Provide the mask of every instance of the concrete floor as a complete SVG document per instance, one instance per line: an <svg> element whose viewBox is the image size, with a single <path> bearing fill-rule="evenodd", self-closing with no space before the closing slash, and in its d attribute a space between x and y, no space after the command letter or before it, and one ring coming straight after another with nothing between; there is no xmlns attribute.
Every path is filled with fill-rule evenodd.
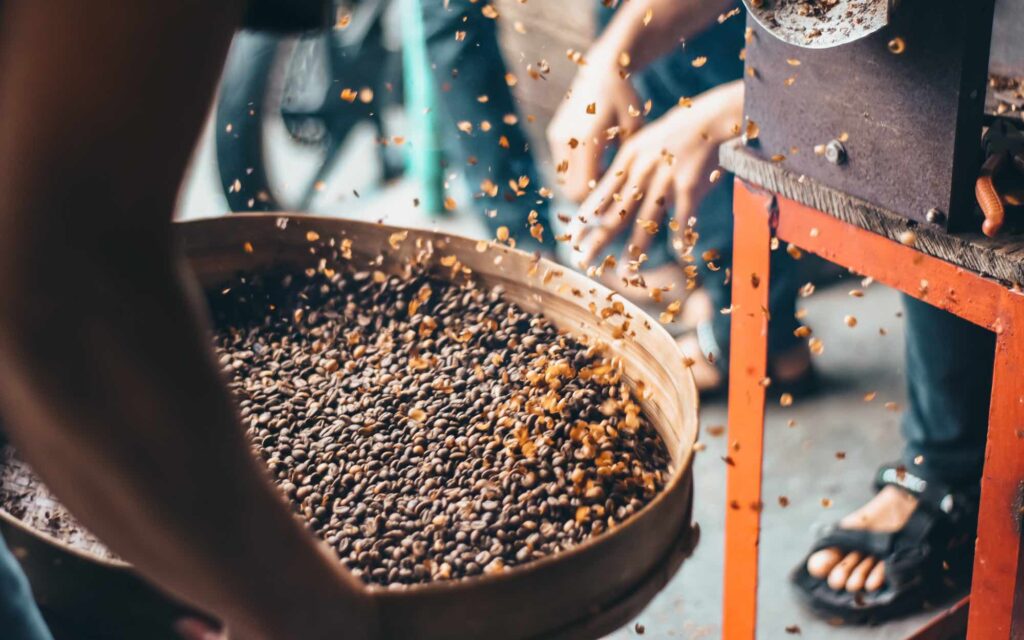
<svg viewBox="0 0 1024 640"><path fill-rule="evenodd" d="M827 383L821 394L784 408L772 397L767 424L763 531L761 544L759 637L766 639L794 637L860 640L901 638L928 618L928 613L913 619L872 628L837 628L800 610L789 591L786 576L812 543L817 529L858 506L871 495L870 479L877 464L895 459L900 449L899 412L885 409L886 402L904 403L905 391L902 376L902 322L895 316L899 309L898 295L878 285L869 286L864 298L849 297L846 292L860 283L849 279L805 299L809 323L826 348L815 360ZM644 638L712 639L720 637L724 498L725 437L711 437L705 428L726 423L725 405L722 401L706 403L702 409L703 440L708 448L697 455L695 518L702 528L702 542L677 576L636 620L645 627ZM379 220L395 224L441 228L466 235L483 235L481 220L471 215L427 217L412 207L415 186L405 181L375 192L372 163L358 161L373 150L370 139L355 141L312 209L319 213ZM179 218L222 214L226 207L218 189L209 130L200 146L179 206ZM291 143L281 129L271 126L268 134L274 149L272 170L286 190L297 187L302 175L312 172L313 154ZM638 635L632 622L607 638L621 640ZM860 321L852 330L842 320L849 313ZM787 634L786 626L798 625L800 636ZM864 402L865 393L878 392L873 402ZM789 498L788 508L779 506L778 496ZM825 497L832 501L829 508L822 507Z"/></svg>
<svg viewBox="0 0 1024 640"><path fill-rule="evenodd" d="M874 628L844 628L831 626L800 608L790 592L785 578L813 542L816 531L856 507L871 496L870 480L877 464L897 458L900 449L899 414L884 407L886 402L904 403L905 391L902 375L902 322L894 316L901 306L895 292L873 284L862 299L849 297L846 292L858 284L850 279L807 299L808 322L827 347L815 360L828 385L820 394L784 408L772 397L766 427L766 457L759 599L759 637L769 639L791 637L784 629L797 624L803 638L886 639L902 638L929 618L929 614ZM725 468L726 437L709 437L706 427L726 423L725 402L713 402L702 407L703 440L708 448L697 455L695 517L703 529L700 547L668 586L637 619L646 629L644 638L720 638ZM632 624L608 637L621 640L637 635ZM848 328L842 320L849 313L860 320L854 329ZM878 392L873 402L864 402L866 392ZM787 508L779 506L779 495L790 499ZM823 498L832 500L830 508L823 507ZM836 452L844 452L845 459L837 459Z"/></svg>

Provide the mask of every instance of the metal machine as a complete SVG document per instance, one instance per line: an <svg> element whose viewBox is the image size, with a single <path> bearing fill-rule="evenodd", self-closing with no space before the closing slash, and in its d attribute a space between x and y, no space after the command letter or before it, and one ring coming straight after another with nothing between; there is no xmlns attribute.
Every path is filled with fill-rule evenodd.
<svg viewBox="0 0 1024 640"><path fill-rule="evenodd" d="M747 38L758 46L747 46L747 142L761 157L784 163L785 168L911 220L955 232L980 229L979 201L989 219L984 230L992 236L1003 224L1006 200L994 191L1001 174L1015 170L1014 159L1024 170L1024 147L1018 141L1019 111L997 128L988 127L1001 118L985 115L995 0L744 0L749 12ZM999 0L1001 17L1024 4L1016 0ZM993 55L1003 59L1015 47L1003 41ZM1024 43L1024 31L1005 35ZM985 127L992 129L982 144Z"/></svg>
<svg viewBox="0 0 1024 640"><path fill-rule="evenodd" d="M1024 351L1024 244L1018 212L1024 173L1024 72L1024 0L743 0L748 7L746 105L748 119L742 139L721 146L720 165L735 175L729 410L730 464L727 468L723 638L751 640L758 630L758 564L761 518L769 312L773 248L787 243L992 332L996 336L992 384L970 592L943 607L909 638L1024 638L1024 544L1020 506L1024 459L1020 425L1024 423L1024 379L1019 374Z"/></svg>

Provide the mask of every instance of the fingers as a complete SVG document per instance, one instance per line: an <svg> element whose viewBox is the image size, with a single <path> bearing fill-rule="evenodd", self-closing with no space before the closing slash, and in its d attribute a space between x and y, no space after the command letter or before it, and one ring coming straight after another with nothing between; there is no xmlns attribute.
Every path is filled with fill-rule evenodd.
<svg viewBox="0 0 1024 640"><path fill-rule="evenodd" d="M591 142L592 136L587 134L587 127L580 127L579 119L592 116L571 112L580 109L576 101L571 100L562 104L551 121L546 132L547 140L562 188L568 197L577 202L586 197L589 181L596 178L600 150Z"/></svg>
<svg viewBox="0 0 1024 640"><path fill-rule="evenodd" d="M656 234L672 195L672 177L670 172L663 170L656 173L649 183L641 204L638 209L635 222L626 247L634 246L637 253L646 252ZM631 255L630 259L635 259L636 255Z"/></svg>
<svg viewBox="0 0 1024 640"><path fill-rule="evenodd" d="M643 125L642 106L630 81L600 73L578 74L568 98L558 109L547 130L547 139L560 179L562 189L573 201L580 202L587 197L591 184L601 176L601 162L606 149L616 137L613 128L617 128L620 143Z"/></svg>
<svg viewBox="0 0 1024 640"><path fill-rule="evenodd" d="M602 247L607 244L608 239L604 236L609 232L605 227L606 221L603 217L610 203L615 203L614 194L618 193L628 178L628 173L625 167L616 170L610 170L583 203L578 211L577 218L586 219L576 238L583 254L581 262L588 264ZM617 215L613 221L619 221ZM595 241L599 246L594 246Z"/></svg>
<svg viewBox="0 0 1024 640"><path fill-rule="evenodd" d="M616 204L615 194L619 193L627 183L630 178L629 172L631 157L627 157L625 153L620 152L612 166L579 207L578 214L591 222L596 222L611 206Z"/></svg>
<svg viewBox="0 0 1024 640"><path fill-rule="evenodd" d="M639 166L635 161L631 151L623 148L612 167L580 208L580 214L590 219L590 227L584 236L585 244L583 263L589 264L633 221L637 210L643 201L646 186L653 169L648 166Z"/></svg>
<svg viewBox="0 0 1024 640"><path fill-rule="evenodd" d="M642 108L640 99L629 81L623 81L621 89L618 93L614 106L616 113L616 123L620 129L620 133L623 139L627 138L630 134L639 130L644 125L645 120L642 114Z"/></svg>
<svg viewBox="0 0 1024 640"><path fill-rule="evenodd" d="M574 85L572 98L562 104L548 127L547 138L562 189L568 197L579 203L586 198L592 182L600 176L600 164L607 142L605 131L616 118L615 110L600 97L600 88L589 86L584 82L582 87ZM594 104L594 111L590 112L590 104Z"/></svg>
<svg viewBox="0 0 1024 640"><path fill-rule="evenodd" d="M563 141L564 149L561 155L555 156L557 166L564 167L563 179L564 179L563 189L570 199L579 202L587 197L592 182L598 178L600 162L605 146L596 137L584 140L577 140L575 149L571 148L569 141Z"/></svg>
<svg viewBox="0 0 1024 640"><path fill-rule="evenodd" d="M709 191L710 184L708 180L704 179L697 173L686 171L681 171L676 174L674 200L675 218L680 225L679 229L685 228L688 220L696 213L700 203Z"/></svg>
<svg viewBox="0 0 1024 640"><path fill-rule="evenodd" d="M626 231L636 219L637 211L646 200L645 192L651 172L645 171L634 179L633 174L629 173L619 192L613 194L603 202L603 207L597 213L593 230L588 237L588 250L585 256L585 262L590 263L599 257L613 241Z"/></svg>

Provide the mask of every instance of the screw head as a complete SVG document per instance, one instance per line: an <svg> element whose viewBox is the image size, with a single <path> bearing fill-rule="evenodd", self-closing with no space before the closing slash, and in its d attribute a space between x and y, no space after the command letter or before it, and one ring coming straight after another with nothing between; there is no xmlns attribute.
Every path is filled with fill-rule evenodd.
<svg viewBox="0 0 1024 640"><path fill-rule="evenodd" d="M926 212L926 219L929 223L936 224L942 224L945 220L945 215L942 211L937 208L933 207Z"/></svg>
<svg viewBox="0 0 1024 640"><path fill-rule="evenodd" d="M835 165L839 165L846 162L847 154L844 146L839 140L833 139L825 146L825 151L824 155L827 161Z"/></svg>

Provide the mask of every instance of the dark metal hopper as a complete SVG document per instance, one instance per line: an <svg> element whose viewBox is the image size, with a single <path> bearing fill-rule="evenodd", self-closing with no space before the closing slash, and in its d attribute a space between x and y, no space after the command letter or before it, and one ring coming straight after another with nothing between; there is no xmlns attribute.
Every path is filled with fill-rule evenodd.
<svg viewBox="0 0 1024 640"><path fill-rule="evenodd" d="M742 0L750 14L762 28L786 43L803 48L820 49L834 47L861 39L882 29L890 23L891 15L897 0Z"/></svg>

